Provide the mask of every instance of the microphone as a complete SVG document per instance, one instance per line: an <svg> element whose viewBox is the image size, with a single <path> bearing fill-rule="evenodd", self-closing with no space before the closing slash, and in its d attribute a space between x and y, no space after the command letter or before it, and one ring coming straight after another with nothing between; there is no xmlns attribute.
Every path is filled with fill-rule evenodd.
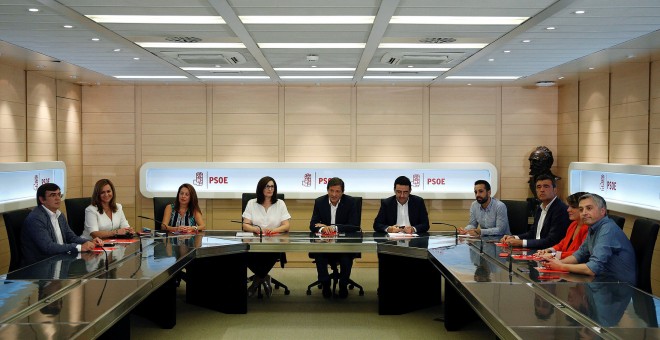
<svg viewBox="0 0 660 340"><path fill-rule="evenodd" d="M246 224L250 225L259 229L259 231L260 241L262 238L262 230L261 226L259 226L255 224L247 222L235 220L231 220L231 222L235 223Z"/></svg>
<svg viewBox="0 0 660 340"><path fill-rule="evenodd" d="M161 221L157 220L153 218L148 217L140 215L136 217L138 217L144 219L151 220L157 223L162 227L164 225L166 225Z"/></svg>
<svg viewBox="0 0 660 340"><path fill-rule="evenodd" d="M442 222L434 222L431 224L444 225L445 225L453 227L455 230L455 236L457 240L458 238L458 229L455 225Z"/></svg>

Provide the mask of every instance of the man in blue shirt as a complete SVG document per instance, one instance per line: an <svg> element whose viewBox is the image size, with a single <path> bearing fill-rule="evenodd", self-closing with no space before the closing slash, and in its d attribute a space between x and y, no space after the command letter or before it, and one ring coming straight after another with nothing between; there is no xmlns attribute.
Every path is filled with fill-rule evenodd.
<svg viewBox="0 0 660 340"><path fill-rule="evenodd" d="M477 236L482 235L484 236L505 235L510 233L506 205L500 201L491 197L491 186L486 180L477 180L474 185L475 200L470 207L470 219L468 225L464 228L458 228L459 234L467 234L471 236Z"/></svg>
<svg viewBox="0 0 660 340"><path fill-rule="evenodd" d="M562 260L550 260L545 266L551 269L565 270L570 272L600 277L605 280L620 281L636 285L636 264L634 250L631 243L627 237L614 221L607 217L607 207L603 198L595 194L585 194L580 198L579 205L583 223L589 225L589 232L586 240L574 254Z"/></svg>

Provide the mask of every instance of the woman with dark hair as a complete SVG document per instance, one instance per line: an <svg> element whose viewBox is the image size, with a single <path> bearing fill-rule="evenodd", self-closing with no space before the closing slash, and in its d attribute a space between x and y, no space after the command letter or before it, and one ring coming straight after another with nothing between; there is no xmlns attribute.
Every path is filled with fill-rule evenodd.
<svg viewBox="0 0 660 340"><path fill-rule="evenodd" d="M85 218L84 229L82 237L92 239L97 237L102 238L110 238L134 233L134 231L130 226L123 212L121 204L116 203L115 188L112 182L108 179L102 179L96 182L93 191L91 204L85 210Z"/></svg>
<svg viewBox="0 0 660 340"><path fill-rule="evenodd" d="M267 236L272 234L289 232L289 220L291 217L283 200L277 200L277 185L273 177L265 176L258 182L256 192L257 198L249 200L243 213L243 231L250 232ZM253 296L260 284L264 286L264 291L268 297L272 294L269 272L279 258L279 253L248 253L248 267L255 274L251 285L248 290L248 295Z"/></svg>
<svg viewBox="0 0 660 340"><path fill-rule="evenodd" d="M586 238L588 233L588 225L582 223L579 207L579 199L587 192L577 192L567 197L568 212L569 218L573 222L569 225L566 236L557 244L549 248L540 250L536 253L542 257L551 258L555 257L558 252L562 260L577 251Z"/></svg>
<svg viewBox="0 0 660 340"><path fill-rule="evenodd" d="M162 219L162 226L165 231L173 232L187 233L205 229L205 225L194 187L191 184L185 183L179 187L175 203L166 206L164 212Z"/></svg>

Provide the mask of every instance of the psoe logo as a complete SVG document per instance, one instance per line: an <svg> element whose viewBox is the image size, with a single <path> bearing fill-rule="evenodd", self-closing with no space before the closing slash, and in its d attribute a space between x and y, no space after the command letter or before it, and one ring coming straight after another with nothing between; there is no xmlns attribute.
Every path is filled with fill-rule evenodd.
<svg viewBox="0 0 660 340"><path fill-rule="evenodd" d="M39 185L39 176L37 175L34 176L34 180L33 189L36 191L38 189Z"/></svg>
<svg viewBox="0 0 660 340"><path fill-rule="evenodd" d="M193 184L196 186L202 186L204 183L204 176L203 172L196 172L195 179L193 180Z"/></svg>
<svg viewBox="0 0 660 340"><path fill-rule="evenodd" d="M303 179L301 183L303 187L311 187L312 183L312 177L311 173L305 173L303 177Z"/></svg>
<svg viewBox="0 0 660 340"><path fill-rule="evenodd" d="M419 187L421 182L421 178L420 174L413 174L411 183L412 181L412 186L415 187Z"/></svg>
<svg viewBox="0 0 660 340"><path fill-rule="evenodd" d="M599 187L601 192L605 191L605 186L606 178L605 174L601 174L600 178L600 182Z"/></svg>

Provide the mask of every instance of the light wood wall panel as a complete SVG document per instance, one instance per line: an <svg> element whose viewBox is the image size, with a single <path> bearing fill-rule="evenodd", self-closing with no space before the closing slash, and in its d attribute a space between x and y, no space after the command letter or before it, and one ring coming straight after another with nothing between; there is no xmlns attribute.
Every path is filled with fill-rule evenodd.
<svg viewBox="0 0 660 340"><path fill-rule="evenodd" d="M657 60L651 63L650 100L649 134L649 164L654 165L660 165L660 60Z"/></svg>
<svg viewBox="0 0 660 340"><path fill-rule="evenodd" d="M32 72L28 72L26 78L26 85L27 131L27 161L53 161L57 160L57 114L56 91L56 83L54 79L37 74Z"/></svg>
<svg viewBox="0 0 660 340"><path fill-rule="evenodd" d="M610 79L609 74L598 74L586 79L579 81L579 98L578 102L579 108L579 126L578 149L579 161L588 162L607 163L609 160L609 98Z"/></svg>
<svg viewBox="0 0 660 340"><path fill-rule="evenodd" d="M557 156L555 156L557 167L557 175L567 180L569 179L568 174L568 168L571 162L575 162L579 160L578 156L579 125L579 84L576 82L560 86L558 97L558 108L557 147ZM561 197L567 197L569 193L567 181L562 181L559 190Z"/></svg>
<svg viewBox="0 0 660 340"><path fill-rule="evenodd" d="M413 135L409 132L428 126L428 121L424 121L423 106L424 88L418 87L358 87L356 102L358 143L356 147L357 162L421 162L423 158L423 135ZM385 139L389 140L387 145L381 144Z"/></svg>
<svg viewBox="0 0 660 340"><path fill-rule="evenodd" d="M95 184L99 179L106 178L112 181L115 187L117 203L122 204L124 212L130 225L136 226L136 199L139 195L137 184L137 168L135 162L136 135L135 90L133 86L91 86L82 88L82 127L83 183L81 197L91 196Z"/></svg>
<svg viewBox="0 0 660 340"><path fill-rule="evenodd" d="M57 97L57 149L58 159L65 162L67 171L67 197L71 198L83 196L82 187L82 123L81 104L80 100Z"/></svg>
<svg viewBox="0 0 660 340"><path fill-rule="evenodd" d="M538 146L546 146L553 152L553 156L557 158L557 121L558 105L556 88L538 88L534 89L522 88L513 88L503 87L502 92L502 153L500 170L502 191L500 197L504 199L525 199L532 196L528 182L528 174L529 164L528 157ZM552 170L556 174L556 162Z"/></svg>
<svg viewBox="0 0 660 340"><path fill-rule="evenodd" d="M610 162L614 163L635 164L648 164L649 100L649 81L650 63L625 63L613 67L611 73L610 116Z"/></svg>
<svg viewBox="0 0 660 340"><path fill-rule="evenodd" d="M351 107L352 87L320 87L286 87L284 96L285 120L284 131L285 161L290 162L351 162L351 128L352 124ZM358 143L362 142L358 138Z"/></svg>

